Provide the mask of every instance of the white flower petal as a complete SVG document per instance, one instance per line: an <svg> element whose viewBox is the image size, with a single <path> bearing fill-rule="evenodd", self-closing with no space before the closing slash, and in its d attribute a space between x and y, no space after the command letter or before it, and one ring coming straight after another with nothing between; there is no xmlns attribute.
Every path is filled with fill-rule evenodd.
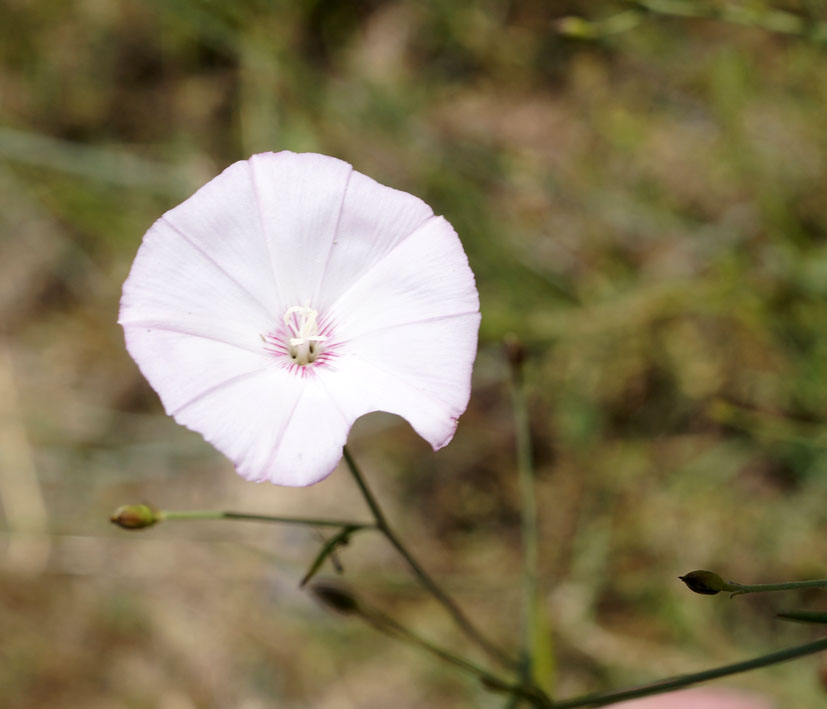
<svg viewBox="0 0 827 709"><path fill-rule="evenodd" d="M270 250L261 221L250 161L239 161L229 167L180 205L167 212L162 219L183 237L190 241L203 255L221 268L229 278L241 285L264 310L274 313L286 306L278 300L278 291L270 262Z"/></svg>
<svg viewBox="0 0 827 709"><path fill-rule="evenodd" d="M222 343L161 330L157 331L126 326L126 336L129 352L141 365L142 373L157 387L166 411L179 423L199 433L235 463L239 473L251 480L268 480L281 485L301 486L317 482L332 472L342 455L342 449L352 422L346 419L325 388L311 377L298 377L279 367L265 354L248 353Z"/></svg>
<svg viewBox="0 0 827 709"><path fill-rule="evenodd" d="M335 238L332 245L321 286L314 301L320 309L326 309L400 242L415 231L434 215L429 206L413 195L381 185L372 179L354 170L347 185Z"/></svg>
<svg viewBox="0 0 827 709"><path fill-rule="evenodd" d="M155 223L145 236L128 278L124 285L119 322L136 330L169 330L228 343L249 351L261 352L260 336L271 329L278 318L256 300L242 284L227 275L226 270L162 219Z"/></svg>
<svg viewBox="0 0 827 709"><path fill-rule="evenodd" d="M464 252L453 228L443 218L432 218L391 250L343 294L331 310L341 348L340 356L333 364L337 375L329 385L336 399L350 403L349 415L353 419L374 409L402 415L436 450L448 443L453 435L457 418L467 408L480 319L477 290Z"/></svg>
<svg viewBox="0 0 827 709"><path fill-rule="evenodd" d="M428 220L412 235L400 242L344 293L329 311L336 324L338 340L349 340L363 334L407 323L425 322L448 316L479 312L479 301L473 275L456 233L448 222L440 217ZM452 342L445 342L446 350L451 346Z"/></svg>
<svg viewBox="0 0 827 709"><path fill-rule="evenodd" d="M479 312L445 317L435 320L386 328L348 342L333 365L333 371L321 373L333 399L345 408L350 421L372 411L383 411L401 416L436 450L447 444L453 436L458 418L464 411L470 398L472 369L480 320Z"/></svg>
<svg viewBox="0 0 827 709"><path fill-rule="evenodd" d="M352 169L349 164L337 159L321 155L281 152L254 155L249 162L253 175L259 215L267 238L275 281L285 307L310 305L321 283L339 222L343 200Z"/></svg>
<svg viewBox="0 0 827 709"><path fill-rule="evenodd" d="M280 368L269 368L252 377L238 379L199 398L176 415L176 421L203 434L205 439L235 462L238 472L247 479L258 481L268 480L279 485L304 486L318 482L330 474L339 462L351 423L347 420L315 377L297 377Z"/></svg>
<svg viewBox="0 0 827 709"><path fill-rule="evenodd" d="M174 416L198 399L230 382L273 368L273 361L264 351L250 352L217 340L141 325L124 325L127 349L138 364L143 374L158 392L167 413Z"/></svg>
<svg viewBox="0 0 827 709"><path fill-rule="evenodd" d="M319 378L311 376L305 384L303 392L296 406L266 471L266 478L274 483L293 486L314 484L328 476L339 462L353 421L346 418L336 401L332 399Z"/></svg>

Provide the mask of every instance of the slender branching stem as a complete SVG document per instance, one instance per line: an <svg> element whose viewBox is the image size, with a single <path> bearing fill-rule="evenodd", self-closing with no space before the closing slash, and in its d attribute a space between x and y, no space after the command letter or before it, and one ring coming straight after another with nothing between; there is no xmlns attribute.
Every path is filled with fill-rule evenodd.
<svg viewBox="0 0 827 709"><path fill-rule="evenodd" d="M462 631L492 658L504 666L514 668L516 663L481 634L466 616L456 603L430 576L402 542L389 525L385 516L349 450L344 447L344 458L350 471L376 522L376 526L404 559L420 582L448 612Z"/></svg>
<svg viewBox="0 0 827 709"><path fill-rule="evenodd" d="M805 623L827 624L827 612L797 610L790 611L780 612L776 616L781 619Z"/></svg>
<svg viewBox="0 0 827 709"><path fill-rule="evenodd" d="M651 684L599 694L593 694L553 703L554 709L574 709L580 707L599 707L618 702L666 692L686 687L701 682L719 678L791 660L821 651L827 650L827 637L813 642L789 648L745 661L716 668L698 673L683 675L658 681Z"/></svg>
<svg viewBox="0 0 827 709"><path fill-rule="evenodd" d="M204 520L223 519L264 522L325 527L349 528L353 530L365 529L378 527L374 523L366 522L357 522L346 520L322 519L265 515L216 510L188 510L182 511L160 510L158 514L158 520Z"/></svg>
<svg viewBox="0 0 827 709"><path fill-rule="evenodd" d="M630 3L650 13L670 16L716 20L734 24L757 28L776 33L803 37L822 44L827 38L827 24L814 18L776 9L714 3L705 3L670 0L630 0Z"/></svg>
<svg viewBox="0 0 827 709"><path fill-rule="evenodd" d="M811 588L827 588L827 579L816 579L814 580L777 583L767 584L758 584L746 585L733 582L725 583L723 590L730 592L732 596L752 593L793 590Z"/></svg>
<svg viewBox="0 0 827 709"><path fill-rule="evenodd" d="M523 552L523 571L522 575L523 595L523 676L526 681L534 682L536 678L535 658L535 640L538 630L538 544L537 511L534 482L535 475L529 423L523 377L523 357L521 343L510 342L507 350L510 368L510 384L515 428L518 475L521 498L521 532Z"/></svg>
<svg viewBox="0 0 827 709"><path fill-rule="evenodd" d="M578 16L560 18L556 24L562 33L585 39L600 39L635 29L649 15L718 21L800 38L821 45L827 42L827 23L819 20L815 4L820 0L814 0L804 13L796 13L742 3L698 2L690 0L627 0L628 8L604 18L591 20Z"/></svg>
<svg viewBox="0 0 827 709"><path fill-rule="evenodd" d="M360 604L358 614L378 630L420 648L446 662L479 679L487 689L512 695L524 699L539 709L549 709L555 705L540 691L530 685L517 684L503 679L474 663L426 640L383 613Z"/></svg>
<svg viewBox="0 0 827 709"><path fill-rule="evenodd" d="M715 595L723 591L728 592L733 596L751 593L796 590L810 588L827 588L827 579L820 579L764 584L741 584L733 581L725 582L719 574L706 570L696 570L678 578L694 592L706 595Z"/></svg>

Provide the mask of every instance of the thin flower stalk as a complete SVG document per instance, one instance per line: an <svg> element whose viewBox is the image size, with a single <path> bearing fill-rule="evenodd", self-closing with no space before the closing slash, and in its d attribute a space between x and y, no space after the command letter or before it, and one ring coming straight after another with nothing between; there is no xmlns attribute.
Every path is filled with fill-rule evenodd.
<svg viewBox="0 0 827 709"><path fill-rule="evenodd" d="M748 585L731 582L727 584L724 590L730 591L732 596L752 593L795 590L814 588L827 588L827 579L814 579L814 580Z"/></svg>
<svg viewBox="0 0 827 709"><path fill-rule="evenodd" d="M423 638L383 612L366 604L349 589L338 584L322 581L312 584L309 589L318 600L329 608L343 615L354 616L366 621L373 628L393 638L410 644L478 679L488 690L501 693L506 693L517 699L528 701L531 705L540 709L550 709L553 705L549 698L540 690L530 685L518 684L498 676L464 657L458 655Z"/></svg>
<svg viewBox="0 0 827 709"><path fill-rule="evenodd" d="M422 638L391 618L373 609L362 609L362 617L380 631L416 646L469 674L478 678L486 688L492 691L509 694L522 700L528 701L533 706L543 709L550 708L554 706L549 698L540 690L530 685L517 684L501 678L470 661L432 643Z"/></svg>
<svg viewBox="0 0 827 709"><path fill-rule="evenodd" d="M415 558L391 528L384 514L348 448L344 446L343 456L350 471L375 520L378 529L405 560L419 581L450 614L459 628L492 658L505 667L514 668L516 665L515 661L487 639L471 622L456 603L432 578Z"/></svg>
<svg viewBox="0 0 827 709"><path fill-rule="evenodd" d="M523 553L522 583L523 587L523 679L538 684L547 690L551 689L552 659L548 629L545 622L541 622L540 602L538 594L538 565L539 554L536 499L535 494L535 477L529 419L527 411L523 369L524 355L522 344L512 337L506 344L510 373L510 385L516 437L517 466L521 500L520 510Z"/></svg>
<svg viewBox="0 0 827 709"><path fill-rule="evenodd" d="M763 584L742 584L731 581L727 582L717 573L705 570L696 570L678 578L692 591L705 595L715 595L721 592L729 592L731 597L751 593L770 592L794 590L813 588L827 588L827 579L819 579Z"/></svg>
<svg viewBox="0 0 827 709"><path fill-rule="evenodd" d="M651 695L664 693L699 683L777 664L827 650L827 637L812 642L764 655L748 660L696 673L683 675L658 681L651 684L603 693L587 695L557 702L553 705L555 709L575 709L581 707L598 707Z"/></svg>
<svg viewBox="0 0 827 709"><path fill-rule="evenodd" d="M159 521L166 520L213 520L222 519L299 525L319 527L327 527L348 528L354 531L364 529L376 529L376 524L369 522L359 522L348 520L340 520L324 518L311 518L255 514L218 510L162 510L158 512Z"/></svg>

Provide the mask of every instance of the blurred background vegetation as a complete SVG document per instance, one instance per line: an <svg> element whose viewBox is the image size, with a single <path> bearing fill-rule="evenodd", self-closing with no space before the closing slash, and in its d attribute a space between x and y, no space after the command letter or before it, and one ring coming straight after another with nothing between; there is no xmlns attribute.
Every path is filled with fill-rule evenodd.
<svg viewBox="0 0 827 709"><path fill-rule="evenodd" d="M526 342L541 525L541 581L557 653L557 696L604 689L738 660L812 638L811 628L774 621L777 609L827 607L820 592L724 599L691 595L675 577L697 567L746 583L825 577L827 518L827 51L812 20L827 13L819 0L756 0L630 2L542 0L271 0L79 0L63 3L4 0L0 13L0 705L11 707L314 707L327 708L503 706L474 683L357 623L330 616L296 587L320 540L306 529L223 522L173 523L133 535L110 527L106 517L120 503L148 501L165 508L227 508L254 512L369 518L350 478L341 471L313 488L297 490L247 483L206 443L170 420L126 353L116 321L120 289L143 233L155 219L233 161L264 150L317 151L343 158L380 182L418 194L452 222L463 239L481 291L483 323L474 394L453 443L436 455L402 421L375 413L356 424L352 447L402 535L487 632L511 648L518 641L520 545L513 428L501 344L505 333L517 332ZM358 592L431 638L476 656L381 539L363 533L340 556ZM728 681L767 694L781 707L816 707L824 700L825 659L812 658ZM802 37L779 29L778 17L792 18Z"/></svg>

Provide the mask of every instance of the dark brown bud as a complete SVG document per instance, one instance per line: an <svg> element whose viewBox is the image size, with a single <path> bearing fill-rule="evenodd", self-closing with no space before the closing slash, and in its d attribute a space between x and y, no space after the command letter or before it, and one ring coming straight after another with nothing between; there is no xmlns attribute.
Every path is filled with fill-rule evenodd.
<svg viewBox="0 0 827 709"><path fill-rule="evenodd" d="M339 613L346 615L355 614L360 612L360 607L356 598L352 593L341 586L330 583L322 582L316 582L310 588L311 591L318 600L324 605Z"/></svg>
<svg viewBox="0 0 827 709"><path fill-rule="evenodd" d="M715 595L726 589L726 585L721 577L717 574L713 572L704 570L697 570L689 573L678 578L685 583L689 589L696 593L708 595Z"/></svg>
<svg viewBox="0 0 827 709"><path fill-rule="evenodd" d="M508 333L504 339L504 347L507 360L514 371L520 371L525 360L525 349L524 345L518 336L513 333Z"/></svg>
<svg viewBox="0 0 827 709"><path fill-rule="evenodd" d="M135 505L127 505L119 507L111 516L110 521L124 529L133 530L148 528L160 521L161 517L159 513L146 504L139 504Z"/></svg>

